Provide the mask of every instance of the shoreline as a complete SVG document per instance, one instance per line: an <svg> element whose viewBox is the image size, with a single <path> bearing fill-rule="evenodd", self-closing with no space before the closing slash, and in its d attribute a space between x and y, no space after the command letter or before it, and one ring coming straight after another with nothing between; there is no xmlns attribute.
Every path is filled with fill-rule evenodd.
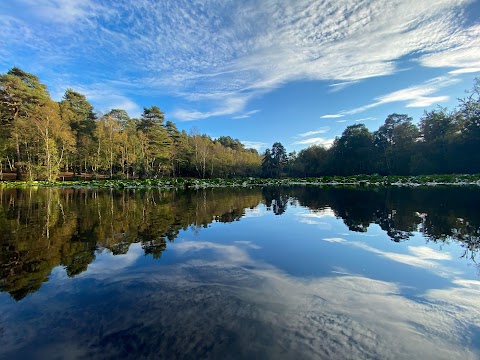
<svg viewBox="0 0 480 360"><path fill-rule="evenodd" d="M0 181L0 188L77 188L98 189L102 188L111 189L199 189L212 188L274 186L295 186L302 185L309 186L362 187L387 187L392 186L396 187L443 186L480 186L480 174L473 175L434 175L412 176L368 176L364 175L340 177L340 176L312 178L289 178L275 179L253 178L220 178L206 179L172 178L120 180L70 180L49 182L45 181Z"/></svg>

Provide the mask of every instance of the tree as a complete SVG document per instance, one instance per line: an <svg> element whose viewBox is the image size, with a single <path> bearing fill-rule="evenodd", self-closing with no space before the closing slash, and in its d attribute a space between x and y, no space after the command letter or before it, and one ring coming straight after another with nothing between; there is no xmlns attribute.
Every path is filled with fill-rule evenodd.
<svg viewBox="0 0 480 360"><path fill-rule="evenodd" d="M17 173L17 179L22 178L26 168L27 163L24 162L24 154L25 148L28 144L27 139L29 135L28 119L38 107L44 104L49 100L49 96L46 86L34 75L26 72L16 67L14 67L5 74L0 76L0 98L3 133L10 141L11 145L14 149L15 157L15 165Z"/></svg>
<svg viewBox="0 0 480 360"><path fill-rule="evenodd" d="M262 176L268 178L272 177L273 175L273 165L271 152L269 148L267 148L264 153L263 156L261 165L262 171Z"/></svg>
<svg viewBox="0 0 480 360"><path fill-rule="evenodd" d="M87 172L87 165L94 154L95 149L94 142L94 134L96 127L96 115L93 110L93 106L89 103L84 95L74 91L73 89L68 88L60 102L60 115L63 122L69 124L75 138L75 151L70 154L73 172L81 173L83 163L83 169Z"/></svg>
<svg viewBox="0 0 480 360"><path fill-rule="evenodd" d="M271 153L272 158L273 174L275 177L279 177L283 175L283 170L287 163L287 154L285 149L283 145L279 142L275 142L272 146Z"/></svg>
<svg viewBox="0 0 480 360"><path fill-rule="evenodd" d="M113 178L114 169L114 165L117 164L121 154L121 142L120 131L122 126L119 120L108 113L98 120L95 135L98 144L97 151L97 168L108 168L110 178Z"/></svg>
<svg viewBox="0 0 480 360"><path fill-rule="evenodd" d="M287 154L285 149L283 145L279 142L275 142L270 149L266 149L262 161L262 176L267 177L280 177L284 175L284 169L287 164L288 160Z"/></svg>
<svg viewBox="0 0 480 360"><path fill-rule="evenodd" d="M374 173L373 165L374 157L373 136L364 124L355 124L347 127L343 132L341 137L336 139L331 149L332 155L331 164L336 170L335 174L345 175Z"/></svg>
<svg viewBox="0 0 480 360"><path fill-rule="evenodd" d="M451 145L454 138L455 120L453 115L444 108L439 108L428 112L426 110L419 123L420 137L421 141L418 145L419 151L412 157L413 165L413 172L418 174L450 172L452 168L452 149Z"/></svg>
<svg viewBox="0 0 480 360"><path fill-rule="evenodd" d="M57 178L65 152L73 150L75 141L69 126L62 121L59 114L59 105L55 102L51 100L38 107L33 113L31 119L36 131L35 137L39 139L41 143L39 151L39 167L44 169L43 174L37 177L44 178L49 181L53 181Z"/></svg>
<svg viewBox="0 0 480 360"><path fill-rule="evenodd" d="M412 118L405 114L399 114L396 113L388 115L384 123L374 134L374 143L380 155L379 168L381 172L385 171L388 174L394 174L405 175L410 172L410 159L414 151L414 145L419 136L418 129L412 122Z"/></svg>
<svg viewBox="0 0 480 360"><path fill-rule="evenodd" d="M318 145L313 145L309 147L300 151L290 166L290 173L295 176L312 177L321 176L325 174L327 168L328 154L328 150L322 146Z"/></svg>
<svg viewBox="0 0 480 360"><path fill-rule="evenodd" d="M157 105L149 108L145 108L141 117L137 124L137 128L139 135L143 160L144 159L141 172L141 176L156 176L166 168L168 163L169 157L168 155L171 142L164 125L164 114Z"/></svg>
<svg viewBox="0 0 480 360"><path fill-rule="evenodd" d="M460 104L455 114L457 125L458 136L456 139L456 146L457 152L455 156L457 163L456 171L471 173L476 173L480 172L480 154L478 150L480 143L480 78L476 78L473 88L468 92L468 96L459 100Z"/></svg>

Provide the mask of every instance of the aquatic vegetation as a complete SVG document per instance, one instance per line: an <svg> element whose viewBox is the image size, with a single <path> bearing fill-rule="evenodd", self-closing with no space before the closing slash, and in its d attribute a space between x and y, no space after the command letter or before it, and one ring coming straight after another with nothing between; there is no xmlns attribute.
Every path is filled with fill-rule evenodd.
<svg viewBox="0 0 480 360"><path fill-rule="evenodd" d="M329 176L319 177L270 179L260 178L217 178L207 179L185 178L169 178L122 180L88 180L66 181L0 181L0 187L7 188L41 187L78 188L89 188L94 189L98 188L117 189L185 189L189 188L196 189L230 187L277 186L300 185L336 186L422 186L453 185L457 186L468 185L480 186L480 174L462 174L456 175L448 174L446 175L395 176L364 175L344 176Z"/></svg>

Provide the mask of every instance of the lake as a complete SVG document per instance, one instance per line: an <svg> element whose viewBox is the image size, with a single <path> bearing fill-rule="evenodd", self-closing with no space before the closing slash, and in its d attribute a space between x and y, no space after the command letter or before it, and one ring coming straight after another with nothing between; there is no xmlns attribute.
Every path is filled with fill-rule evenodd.
<svg viewBox="0 0 480 360"><path fill-rule="evenodd" d="M0 189L0 358L11 359L176 359L480 359L480 256L480 191L479 187L381 188L341 188L305 186L176 191L56 189Z"/></svg>

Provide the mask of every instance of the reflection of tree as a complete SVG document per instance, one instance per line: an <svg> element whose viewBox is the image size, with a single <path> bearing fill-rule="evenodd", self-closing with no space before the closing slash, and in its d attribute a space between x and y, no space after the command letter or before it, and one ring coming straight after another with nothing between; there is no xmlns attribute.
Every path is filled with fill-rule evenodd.
<svg viewBox="0 0 480 360"><path fill-rule="evenodd" d="M95 258L98 251L107 250L114 254L125 254L132 243L140 243L145 253L159 259L169 243L178 236L179 232L191 228L198 232L213 222L228 222L237 221L244 216L244 210L255 206L262 202L277 215L284 214L291 199L298 199L298 203L315 211L331 208L337 218L341 218L351 231L365 232L371 224L377 224L394 242L406 241L417 231L422 232L428 241L458 241L465 250L464 256L474 260L480 245L480 220L477 209L480 198L480 188L430 188L426 189L396 188L364 189L307 187L267 187L260 189L224 189L170 192L125 190L121 191L72 189L60 190L56 189L28 190L0 189L0 290L9 292L13 298L18 300L39 289L46 280L55 266L64 266L68 276L72 277L84 271Z"/></svg>
<svg viewBox="0 0 480 360"><path fill-rule="evenodd" d="M0 290L9 292L14 299L19 300L31 293L37 291L48 278L52 269L59 265L64 267L68 276L72 277L86 270L88 266L96 257L96 252L105 249L115 254L125 254L132 243L140 242L146 254L151 254L155 258L160 258L167 245L167 241L173 241L181 230L192 225L199 229L206 226L213 221L228 222L240 219L244 214L244 209L255 206L261 201L261 190L228 189L192 191L185 192L135 191L127 190L119 192L105 190L101 191L44 189L40 190L0 190Z"/></svg>
<svg viewBox="0 0 480 360"><path fill-rule="evenodd" d="M328 207L332 208L336 216L342 219L350 231L365 232L371 224L377 224L395 242L405 241L412 237L414 232L419 231L430 241L459 241L465 248L466 256L472 257L476 254L480 245L480 219L478 215L478 204L480 200L480 189L464 187L448 188L400 188L396 187L371 189L361 188L352 188L286 187L282 190L285 197L294 197L298 199L300 204L314 210L321 210Z"/></svg>
<svg viewBox="0 0 480 360"><path fill-rule="evenodd" d="M262 192L267 210L271 210L275 215L281 215L286 211L287 205L290 197L285 190L289 188L279 187L263 187Z"/></svg>

